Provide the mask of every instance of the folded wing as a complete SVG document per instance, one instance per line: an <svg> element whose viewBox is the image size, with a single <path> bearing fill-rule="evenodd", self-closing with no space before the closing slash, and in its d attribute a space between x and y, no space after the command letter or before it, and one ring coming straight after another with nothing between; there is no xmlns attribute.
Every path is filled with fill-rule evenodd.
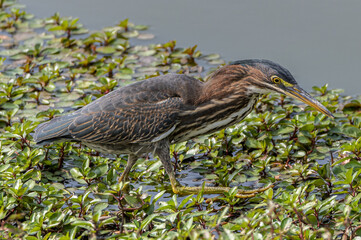
<svg viewBox="0 0 361 240"><path fill-rule="evenodd" d="M175 128L179 120L179 114L184 110L193 108L192 99L188 97L193 90L200 86L201 83L196 79L183 75L168 74L132 84L114 91L100 98L88 105L71 114L56 118L48 122L40 124L35 131L34 138L35 142L51 142L57 140L64 140L83 141L97 143L104 143L109 144L146 142L157 141L169 135Z"/></svg>

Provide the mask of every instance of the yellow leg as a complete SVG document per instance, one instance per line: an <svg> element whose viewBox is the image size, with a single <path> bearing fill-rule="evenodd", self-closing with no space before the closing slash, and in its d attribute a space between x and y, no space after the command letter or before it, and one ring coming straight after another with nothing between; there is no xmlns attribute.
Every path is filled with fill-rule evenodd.
<svg viewBox="0 0 361 240"><path fill-rule="evenodd" d="M174 188L172 184L173 193L174 192L181 195L183 195L198 194L203 188L203 193L208 194L221 194L228 193L230 189L229 187L203 187L205 188L199 187L188 187L176 185ZM274 185L270 185L265 187L249 190L243 190L239 189L237 195L236 193L236 197L241 198L248 198L253 197L257 194L263 192L272 187Z"/></svg>
<svg viewBox="0 0 361 240"><path fill-rule="evenodd" d="M130 154L129 153L127 164L124 170L124 171L118 180L119 184L121 182L126 182L126 181L128 177L128 175L130 171L134 165L136 163L137 159L136 155Z"/></svg>
<svg viewBox="0 0 361 240"><path fill-rule="evenodd" d="M229 187L189 187L183 186L176 180L169 153L169 145L164 143L157 147L156 148L155 153L158 155L161 161L164 166L166 172L169 176L173 192L177 194L183 195L198 194L201 190L205 194L221 194L228 193L230 189ZM270 185L265 187L251 190L238 190L236 197L241 198L247 198L254 197L258 193L263 192L274 186Z"/></svg>

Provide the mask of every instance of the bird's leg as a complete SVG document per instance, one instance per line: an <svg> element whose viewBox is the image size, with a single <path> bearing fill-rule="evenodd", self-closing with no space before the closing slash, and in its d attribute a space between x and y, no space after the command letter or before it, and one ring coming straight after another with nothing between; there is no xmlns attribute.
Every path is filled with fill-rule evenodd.
<svg viewBox="0 0 361 240"><path fill-rule="evenodd" d="M129 154L128 157L127 165L126 166L123 173L122 174L118 180L118 182L125 182L127 179L129 173L132 167L133 167L137 160L137 156L133 154Z"/></svg>
<svg viewBox="0 0 361 240"><path fill-rule="evenodd" d="M202 191L205 194L221 194L228 193L230 189L229 187L189 187L183 186L176 180L175 173L171 164L169 149L169 143L159 143L155 151L162 163L168 176L169 176L173 192L177 194L184 195L197 194ZM254 196L258 193L263 192L274 186L269 184L269 186L261 188L250 190L238 190L236 197L241 198L249 198Z"/></svg>

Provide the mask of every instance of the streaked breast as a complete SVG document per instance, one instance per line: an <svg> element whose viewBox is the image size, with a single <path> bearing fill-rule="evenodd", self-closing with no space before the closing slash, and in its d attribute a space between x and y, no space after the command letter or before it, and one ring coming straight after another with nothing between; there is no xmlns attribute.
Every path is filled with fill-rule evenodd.
<svg viewBox="0 0 361 240"><path fill-rule="evenodd" d="M257 101L258 97L255 96L250 99L241 101L236 100L232 100L209 104L209 106L202 106L192 111L189 111L183 114L183 120L177 127L171 137L173 143L185 141L193 138L199 136L212 133L219 130L223 129L239 122L247 116L252 110Z"/></svg>

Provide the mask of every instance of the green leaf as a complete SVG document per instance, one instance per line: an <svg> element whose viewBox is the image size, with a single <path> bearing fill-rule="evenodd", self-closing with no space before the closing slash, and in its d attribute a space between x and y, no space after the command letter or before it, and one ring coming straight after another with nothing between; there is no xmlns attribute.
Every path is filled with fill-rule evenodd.
<svg viewBox="0 0 361 240"><path fill-rule="evenodd" d="M143 230L152 222L152 220L158 216L158 214L152 214L148 216L141 222L141 224L140 229Z"/></svg>
<svg viewBox="0 0 361 240"><path fill-rule="evenodd" d="M313 131L315 127L314 124L307 124L303 126L299 129L303 131L312 132Z"/></svg>
<svg viewBox="0 0 361 240"><path fill-rule="evenodd" d="M229 209L229 207L225 207L224 209L219 216L217 220L217 225L219 225L223 219L226 214L228 213Z"/></svg>
<svg viewBox="0 0 361 240"><path fill-rule="evenodd" d="M347 184L351 184L353 180L352 175L353 175L352 172L353 174L353 169L351 168L349 169L348 169L345 175L346 178L345 181Z"/></svg>
<svg viewBox="0 0 361 240"><path fill-rule="evenodd" d="M246 146L249 148L253 148L257 149L262 148L262 145L261 141L257 140L253 138L248 138L246 142Z"/></svg>
<svg viewBox="0 0 361 240"><path fill-rule="evenodd" d="M172 223L174 223L176 219L179 214L179 212L175 212L175 213L170 214L167 216L167 220L168 220Z"/></svg>
<svg viewBox="0 0 361 240"><path fill-rule="evenodd" d="M182 209L185 205L193 196L194 195L190 195L188 196L184 199L183 199L181 203L179 204L178 209Z"/></svg>
<svg viewBox="0 0 361 240"><path fill-rule="evenodd" d="M84 184L87 182L84 179L84 177L80 171L79 168L72 168L70 171L70 173L75 180L80 183Z"/></svg>
<svg viewBox="0 0 361 240"><path fill-rule="evenodd" d="M96 204L96 205L93 210L94 213L101 211L105 209L109 206L109 204L104 202L103 202Z"/></svg>
<svg viewBox="0 0 361 240"><path fill-rule="evenodd" d="M192 226L193 224L193 217L189 218L190 219L186 222L185 226L184 226L187 231L189 231L196 226Z"/></svg>
<svg viewBox="0 0 361 240"><path fill-rule="evenodd" d="M354 138L358 138L361 137L361 131L360 129L353 126L346 126L348 127L344 127L343 132L346 135Z"/></svg>
<svg viewBox="0 0 361 240"><path fill-rule="evenodd" d="M61 26L56 26L48 28L48 31L61 31L65 29Z"/></svg>
<svg viewBox="0 0 361 240"><path fill-rule="evenodd" d="M37 237L33 236L28 236L27 235L26 240L39 240Z"/></svg>
<svg viewBox="0 0 361 240"><path fill-rule="evenodd" d="M162 165L161 161L159 161L161 160L157 161L150 166L147 171L152 172L160 168Z"/></svg>
<svg viewBox="0 0 361 240"><path fill-rule="evenodd" d="M103 54L111 54L116 52L116 49L114 47L108 46L100 46L102 47L98 47L96 48L96 52Z"/></svg>
<svg viewBox="0 0 361 240"><path fill-rule="evenodd" d="M282 220L281 225L281 229L284 231L288 231L292 223L292 218L286 218Z"/></svg>
<svg viewBox="0 0 361 240"><path fill-rule="evenodd" d="M308 221L312 223L310 224L317 226L318 222L316 217L314 216L316 215L311 214L307 216Z"/></svg>
<svg viewBox="0 0 361 240"><path fill-rule="evenodd" d="M81 201L82 203L84 205L89 195L90 193L91 195L91 191L87 191L83 194L82 199Z"/></svg>
<svg viewBox="0 0 361 240"><path fill-rule="evenodd" d="M305 144L310 144L311 142L311 141L308 137L304 136L299 136L298 139L299 142Z"/></svg>
<svg viewBox="0 0 361 240"><path fill-rule="evenodd" d="M105 175L108 170L108 164L102 164L100 165L90 171L96 175L96 177L100 177Z"/></svg>
<svg viewBox="0 0 361 240"><path fill-rule="evenodd" d="M83 176L79 169L80 168L72 168L70 171L71 174L73 178L82 178Z"/></svg>
<svg viewBox="0 0 361 240"><path fill-rule="evenodd" d="M139 199L127 194L124 194L124 197L127 203L133 207L138 207L141 205L141 201L140 203Z"/></svg>
<svg viewBox="0 0 361 240"><path fill-rule="evenodd" d="M352 181L356 180L356 179L361 173L361 169L360 169L352 175Z"/></svg>
<svg viewBox="0 0 361 240"><path fill-rule="evenodd" d="M314 208L317 204L316 202L312 201L313 202L309 202L302 206L303 211L307 212L308 211Z"/></svg>
<svg viewBox="0 0 361 240"><path fill-rule="evenodd" d="M160 198L163 196L166 191L164 190L156 194L153 198L153 203L157 202L159 199Z"/></svg>
<svg viewBox="0 0 361 240"><path fill-rule="evenodd" d="M294 132L294 128L293 127L289 127L285 126L287 127L282 126L282 127L278 129L278 130L274 132L274 135L288 134Z"/></svg>
<svg viewBox="0 0 361 240"><path fill-rule="evenodd" d="M95 227L93 223L89 221L77 220L76 220L70 224L73 226L76 226L90 230L94 230Z"/></svg>
<svg viewBox="0 0 361 240"><path fill-rule="evenodd" d="M146 25L135 25L133 28L136 30L143 31L148 29L148 26Z"/></svg>
<svg viewBox="0 0 361 240"><path fill-rule="evenodd" d="M306 152L301 150L302 151L298 151L291 156L295 157L299 157L297 158L304 157L306 154Z"/></svg>
<svg viewBox="0 0 361 240"><path fill-rule="evenodd" d="M352 158L350 157L344 157L346 158L342 158L333 163L332 166L337 166L337 165L350 159Z"/></svg>
<svg viewBox="0 0 361 240"><path fill-rule="evenodd" d="M215 60L220 58L220 55L218 54L208 54L210 55L205 55L202 57L206 60L210 61L211 60Z"/></svg>

